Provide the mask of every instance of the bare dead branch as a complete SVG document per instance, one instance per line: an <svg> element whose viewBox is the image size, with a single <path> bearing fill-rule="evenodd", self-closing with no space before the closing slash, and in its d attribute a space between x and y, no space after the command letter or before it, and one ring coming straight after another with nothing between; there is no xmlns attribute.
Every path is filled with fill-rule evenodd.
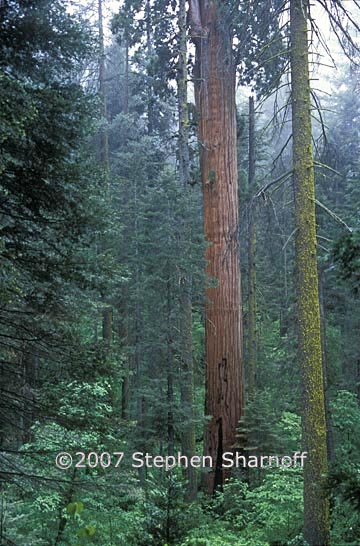
<svg viewBox="0 0 360 546"><path fill-rule="evenodd" d="M315 204L321 208L323 210L332 218L344 228L349 232L352 233L353 229L348 226L337 214L332 211L322 203L319 200L315 199Z"/></svg>
<svg viewBox="0 0 360 546"><path fill-rule="evenodd" d="M255 197L259 197L265 193L268 189L277 183L281 181L284 183L290 178L294 170L290 170L279 177L258 190L258 191L255 195Z"/></svg>

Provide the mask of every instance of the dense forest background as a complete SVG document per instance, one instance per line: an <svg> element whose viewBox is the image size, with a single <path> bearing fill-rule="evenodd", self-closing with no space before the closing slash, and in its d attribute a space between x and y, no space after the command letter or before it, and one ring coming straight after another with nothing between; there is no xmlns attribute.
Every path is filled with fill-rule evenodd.
<svg viewBox="0 0 360 546"><path fill-rule="evenodd" d="M106 546L304 546L303 479L302 468L238 468L210 496L206 488L206 469L132 468L131 453L203 455L204 431L212 416L206 415L205 352L206 290L216 287L217 279L206 274L203 195L196 100L196 37L190 35L185 2L162 0L66 3L56 0L0 0L0 261L0 385L0 544L23 546L96 544ZM233 28L233 51L237 61L236 112L240 259L245 380L245 403L232 448L244 455L290 455L301 450L301 376L298 357L293 198L288 16L288 3L264 0L221 3L223 25ZM331 546L360 545L360 414L359 291L360 253L359 210L360 94L358 2L315 2L311 31L310 59L316 200L318 277L327 440L328 472L323 475L318 494L329 498ZM90 454L83 466L60 470L54 463L59 452ZM104 456L99 464L96 454L126 453L117 467Z"/></svg>

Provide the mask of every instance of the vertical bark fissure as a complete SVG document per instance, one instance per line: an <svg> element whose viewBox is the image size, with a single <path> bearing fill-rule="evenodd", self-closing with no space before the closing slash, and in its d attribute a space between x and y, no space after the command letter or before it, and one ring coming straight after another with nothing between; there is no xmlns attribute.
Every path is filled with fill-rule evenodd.
<svg viewBox="0 0 360 546"><path fill-rule="evenodd" d="M222 447L223 443L222 436L222 422L220 417L217 424L217 434L218 438L217 447L218 450L216 456L215 474L214 483L214 489L217 490L222 489L223 483L222 459L223 455L223 451Z"/></svg>
<svg viewBox="0 0 360 546"><path fill-rule="evenodd" d="M234 448L236 428L242 413L244 394L242 355L242 327L238 241L238 189L236 133L235 82L235 69L232 56L231 34L216 2L202 0L199 7L197 2L191 3L192 25L192 36L196 45L197 54L196 71L197 88L195 94L200 115L199 126L200 159L204 204L204 235L209 244L206 253L206 274L216 280L217 285L207 289L206 318L205 330L206 340L206 413L211 417L205 431L205 455L210 455L215 463L219 452L230 451ZM217 484L221 485L224 478L223 472L215 478L215 468L207 476L207 489L211 494ZM219 363L225 362L226 373L219 374ZM222 425L221 440L218 433L219 418ZM199 30L199 13L202 24Z"/></svg>
<svg viewBox="0 0 360 546"><path fill-rule="evenodd" d="M321 486L323 476L327 470L327 449L321 340L318 283L314 177L312 142L307 23L308 1L300 0L290 0L291 43L292 115L293 137L293 161L294 179L296 275L298 326L298 355L301 368L303 392L302 426L303 446L309 457L304 469L304 537L310 546L329 546L329 525L328 502Z"/></svg>

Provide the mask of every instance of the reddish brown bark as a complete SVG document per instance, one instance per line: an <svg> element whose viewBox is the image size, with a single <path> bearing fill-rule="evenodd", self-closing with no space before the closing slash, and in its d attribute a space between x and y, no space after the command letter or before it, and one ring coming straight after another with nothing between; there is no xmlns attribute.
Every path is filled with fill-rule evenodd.
<svg viewBox="0 0 360 546"><path fill-rule="evenodd" d="M236 134L235 77L230 30L215 1L194 0L189 8L192 19L192 35L197 51L197 86L196 93L199 115L199 136L201 155L201 171L204 201L204 233L209 245L206 252L207 274L216 279L216 287L209 288L206 293L208 300L206 306L206 413L211 416L205 432L205 455L211 455L215 466L207 476L207 489L211 494L217 486L221 486L225 477L221 468L221 459L224 451L231 451L234 445L236 428L242 413L244 394L242 355L242 323L238 242L238 186Z"/></svg>

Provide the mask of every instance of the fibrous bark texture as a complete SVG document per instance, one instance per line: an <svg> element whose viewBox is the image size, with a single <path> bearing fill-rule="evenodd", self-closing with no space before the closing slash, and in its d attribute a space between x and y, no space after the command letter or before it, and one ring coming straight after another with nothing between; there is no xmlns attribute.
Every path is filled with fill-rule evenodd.
<svg viewBox="0 0 360 546"><path fill-rule="evenodd" d="M311 118L307 23L308 2L303 0L291 0L290 5L291 29L291 60L294 188L296 241L296 271L298 326L298 352L302 375L303 395L302 429L303 437L303 449L308 452L308 460L304 469L304 537L310 546L328 546L329 540L328 502L321 488L322 475L327 471L326 421L325 414L319 303L316 237L314 170L312 148Z"/></svg>
<svg viewBox="0 0 360 546"><path fill-rule="evenodd" d="M204 201L204 232L209 245L206 252L207 274L215 280L216 285L207 290L206 317L206 413L210 416L205 435L205 455L210 455L216 465L207 476L207 489L211 494L217 486L221 486L225 477L221 467L221 459L223 451L231 451L234 445L236 428L242 413L244 390L242 358L242 323L238 242L238 183L236 137L235 78L229 23L221 6L215 2L202 0L199 4L196 0L189 6L192 19L192 35L197 49L197 81L196 96L199 114L199 135L201 158L201 172Z"/></svg>

